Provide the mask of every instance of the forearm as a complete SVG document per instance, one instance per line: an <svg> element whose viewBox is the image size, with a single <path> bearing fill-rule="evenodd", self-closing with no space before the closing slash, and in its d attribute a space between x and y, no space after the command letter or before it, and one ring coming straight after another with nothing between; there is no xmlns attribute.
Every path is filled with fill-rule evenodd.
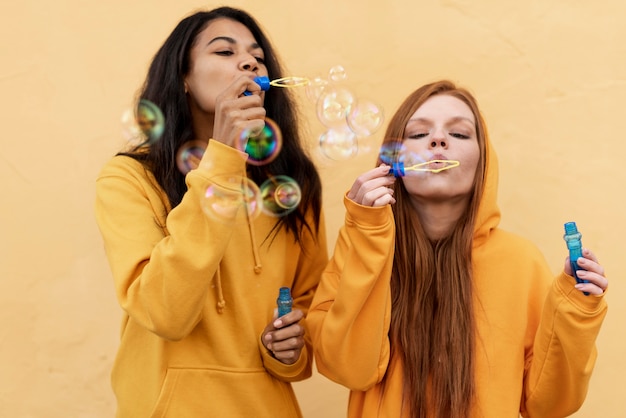
<svg viewBox="0 0 626 418"><path fill-rule="evenodd" d="M577 410L584 401L597 354L595 345L596 339L607 310L606 302L602 296L586 296L573 287L572 278L562 273L554 282L545 303L540 324L535 341L532 358L525 382L525 401L523 407L524 415L530 417L553 416L566 416Z"/></svg>
<svg viewBox="0 0 626 418"><path fill-rule="evenodd" d="M393 261L393 224L389 208L369 209L365 215L371 223L357 225L349 220L341 231L333 257L322 277L322 281L315 296L308 319L312 333L317 365L320 372L336 382L355 390L364 390L379 381L385 373L389 356L388 333L391 309L389 280ZM350 207L358 213L362 208Z"/></svg>

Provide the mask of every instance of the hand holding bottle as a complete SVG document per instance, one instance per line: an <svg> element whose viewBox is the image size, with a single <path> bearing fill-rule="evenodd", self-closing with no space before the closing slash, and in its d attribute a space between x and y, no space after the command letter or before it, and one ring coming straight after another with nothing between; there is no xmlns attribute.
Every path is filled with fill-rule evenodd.
<svg viewBox="0 0 626 418"><path fill-rule="evenodd" d="M568 247L569 255L566 259L564 269L565 273L575 278L578 283L574 286L586 295L602 295L608 286L608 281L604 276L604 268L600 265L596 256L588 249L582 247L581 236L577 229L576 224L572 222L565 223L565 233L564 238Z"/></svg>
<svg viewBox="0 0 626 418"><path fill-rule="evenodd" d="M275 358L285 364L293 364L298 360L305 343L304 338L304 328L300 323L304 316L303 312L299 309L294 309L284 316L278 317L276 310L273 321L267 325L262 335L262 342L266 349L270 351Z"/></svg>

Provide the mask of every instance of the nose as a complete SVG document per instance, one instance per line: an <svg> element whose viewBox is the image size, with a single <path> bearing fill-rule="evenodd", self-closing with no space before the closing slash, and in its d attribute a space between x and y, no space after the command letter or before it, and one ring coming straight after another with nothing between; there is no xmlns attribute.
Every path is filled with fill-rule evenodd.
<svg viewBox="0 0 626 418"><path fill-rule="evenodd" d="M435 148L435 147L439 146L443 148L447 148L447 144L445 135L439 130L435 132L433 136L430 144L431 148Z"/></svg>
<svg viewBox="0 0 626 418"><path fill-rule="evenodd" d="M246 54L246 56L242 58L242 59L239 66L241 70L256 72L258 69L258 63L255 57L249 54Z"/></svg>

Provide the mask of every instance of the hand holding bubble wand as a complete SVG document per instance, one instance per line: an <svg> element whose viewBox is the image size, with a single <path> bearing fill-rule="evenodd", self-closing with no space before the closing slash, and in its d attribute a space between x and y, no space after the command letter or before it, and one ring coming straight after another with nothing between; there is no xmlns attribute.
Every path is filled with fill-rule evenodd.
<svg viewBox="0 0 626 418"><path fill-rule="evenodd" d="M460 166L460 161L443 159L438 158L430 159L423 158L408 151L403 144L396 142L391 142L383 145L380 150L379 157L380 161L391 166L388 174L397 177L413 176L422 173L428 172L436 174L449 169Z"/></svg>
<svg viewBox="0 0 626 418"><path fill-rule="evenodd" d="M240 133L236 147L241 151L246 152L249 156L248 163L255 165L264 165L272 161L278 154L282 147L282 135L278 126L274 121L267 117L265 117L265 127L257 131L245 130ZM262 91L267 91L272 86L287 88L306 86L309 82L308 78L292 76L271 80L266 76L258 76L253 79L261 88ZM253 93L246 91L242 94L249 96Z"/></svg>

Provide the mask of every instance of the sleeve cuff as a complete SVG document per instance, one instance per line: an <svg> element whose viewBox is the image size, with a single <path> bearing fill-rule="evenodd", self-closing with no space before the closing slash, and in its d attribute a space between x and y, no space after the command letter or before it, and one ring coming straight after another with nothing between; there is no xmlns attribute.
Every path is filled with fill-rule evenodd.
<svg viewBox="0 0 626 418"><path fill-rule="evenodd" d="M309 360L308 347L305 345L302 349L298 360L294 363L289 365L283 363L275 358L272 354L263 344L260 337L259 339L259 346L264 366L268 372L277 378L284 381L299 381L311 376L311 371Z"/></svg>
<svg viewBox="0 0 626 418"><path fill-rule="evenodd" d="M607 293L608 289L601 295L586 295L574 287L576 283L575 279L564 272L561 272L554 282L554 286L558 292L562 294L583 312L590 314L595 314L604 307L605 302L604 297Z"/></svg>

